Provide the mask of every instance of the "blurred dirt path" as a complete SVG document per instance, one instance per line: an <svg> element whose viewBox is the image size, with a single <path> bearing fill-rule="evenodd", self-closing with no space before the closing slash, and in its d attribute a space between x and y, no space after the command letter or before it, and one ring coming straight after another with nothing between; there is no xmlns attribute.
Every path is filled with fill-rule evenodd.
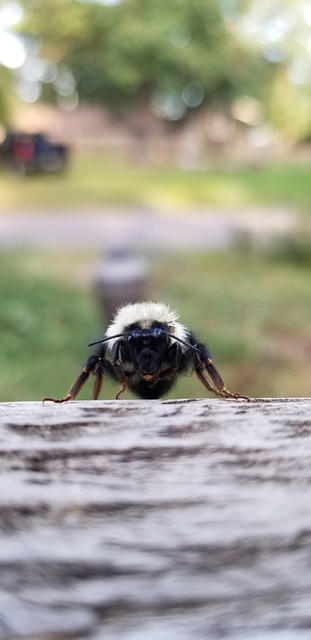
<svg viewBox="0 0 311 640"><path fill-rule="evenodd" d="M295 213L284 208L257 208L253 207L241 212L213 207L191 210L168 211L144 209L108 208L86 210L81 212L44 210L41 214L37 212L13 213L3 213L0 217L0 246L32 246L59 247L64 246L91 247L102 249L112 248L118 246L150 248L155 247L190 248L225 248L242 236L263 241L277 235L290 232L295 226L298 220Z"/></svg>

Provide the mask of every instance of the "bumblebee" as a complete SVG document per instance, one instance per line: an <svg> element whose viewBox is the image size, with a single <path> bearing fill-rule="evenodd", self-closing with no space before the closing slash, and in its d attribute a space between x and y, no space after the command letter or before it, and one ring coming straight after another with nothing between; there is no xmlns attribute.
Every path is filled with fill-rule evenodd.
<svg viewBox="0 0 311 640"><path fill-rule="evenodd" d="M92 343L88 346L97 346L96 352L88 358L80 374L64 398L57 399L48 397L43 400L61 403L75 399L91 374L95 376L93 395L94 399L98 398L103 380L106 376L121 386L117 394L116 399L128 388L137 396L144 399L159 399L170 390L179 376L194 371L206 389L219 397L250 400L249 398L229 391L213 362L208 348L197 340L194 334L178 321L178 314L165 303L142 302L123 306L117 312L102 339Z"/></svg>

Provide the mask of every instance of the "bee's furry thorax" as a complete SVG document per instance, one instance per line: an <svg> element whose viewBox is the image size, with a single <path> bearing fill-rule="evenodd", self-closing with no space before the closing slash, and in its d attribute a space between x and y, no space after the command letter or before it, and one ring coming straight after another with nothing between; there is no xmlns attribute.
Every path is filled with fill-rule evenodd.
<svg viewBox="0 0 311 640"><path fill-rule="evenodd" d="M143 302L136 303L125 305L118 309L112 323L109 326L105 334L107 338L111 337L117 334L121 334L127 330L131 325L136 324L142 329L149 329L155 322L165 326L168 332L174 335L177 339L186 340L188 334L188 330L184 326L178 322L178 314L165 303ZM113 339L111 339L110 344L113 343Z"/></svg>

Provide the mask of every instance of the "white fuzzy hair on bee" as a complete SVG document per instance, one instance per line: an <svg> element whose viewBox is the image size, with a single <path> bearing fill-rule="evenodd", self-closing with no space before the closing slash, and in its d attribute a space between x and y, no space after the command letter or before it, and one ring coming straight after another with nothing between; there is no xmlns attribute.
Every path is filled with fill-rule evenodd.
<svg viewBox="0 0 311 640"><path fill-rule="evenodd" d="M103 381L106 377L122 387L116 395L117 399L127 388L140 398L147 399L159 399L172 388L179 376L194 372L207 390L223 398L242 399L249 400L249 397L228 391L207 347L196 338L195 334L180 323L178 314L168 304L149 301L128 304L118 309L113 320L108 327L103 337L88 346L97 346L95 353L88 358L80 374L64 398L57 399L48 397L43 400L59 403L66 402L76 397L92 373L95 377L93 397L98 398Z"/></svg>
<svg viewBox="0 0 311 640"><path fill-rule="evenodd" d="M155 303L151 301L122 305L117 311L112 322L108 327L105 336L111 338L110 345L112 346L117 339L112 336L123 333L127 327L137 323L143 329L149 329L153 323L157 322L167 326L169 332L177 339L186 340L187 334L187 330L185 326L178 322L179 315L167 303Z"/></svg>

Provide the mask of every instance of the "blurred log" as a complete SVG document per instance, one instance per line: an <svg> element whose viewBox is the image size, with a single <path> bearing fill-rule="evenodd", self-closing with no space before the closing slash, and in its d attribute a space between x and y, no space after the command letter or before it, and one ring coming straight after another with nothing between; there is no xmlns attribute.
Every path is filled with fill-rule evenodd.
<svg viewBox="0 0 311 640"><path fill-rule="evenodd" d="M233 640L306 640L311 636L311 509L310 492L311 470L311 399L265 400L248 403L208 399L204 400L77 402L61 405L33 403L4 403L0 405L1 506L0 585L0 639L33 638L44 640L85 637L95 640L210 640L221 638Z"/></svg>

